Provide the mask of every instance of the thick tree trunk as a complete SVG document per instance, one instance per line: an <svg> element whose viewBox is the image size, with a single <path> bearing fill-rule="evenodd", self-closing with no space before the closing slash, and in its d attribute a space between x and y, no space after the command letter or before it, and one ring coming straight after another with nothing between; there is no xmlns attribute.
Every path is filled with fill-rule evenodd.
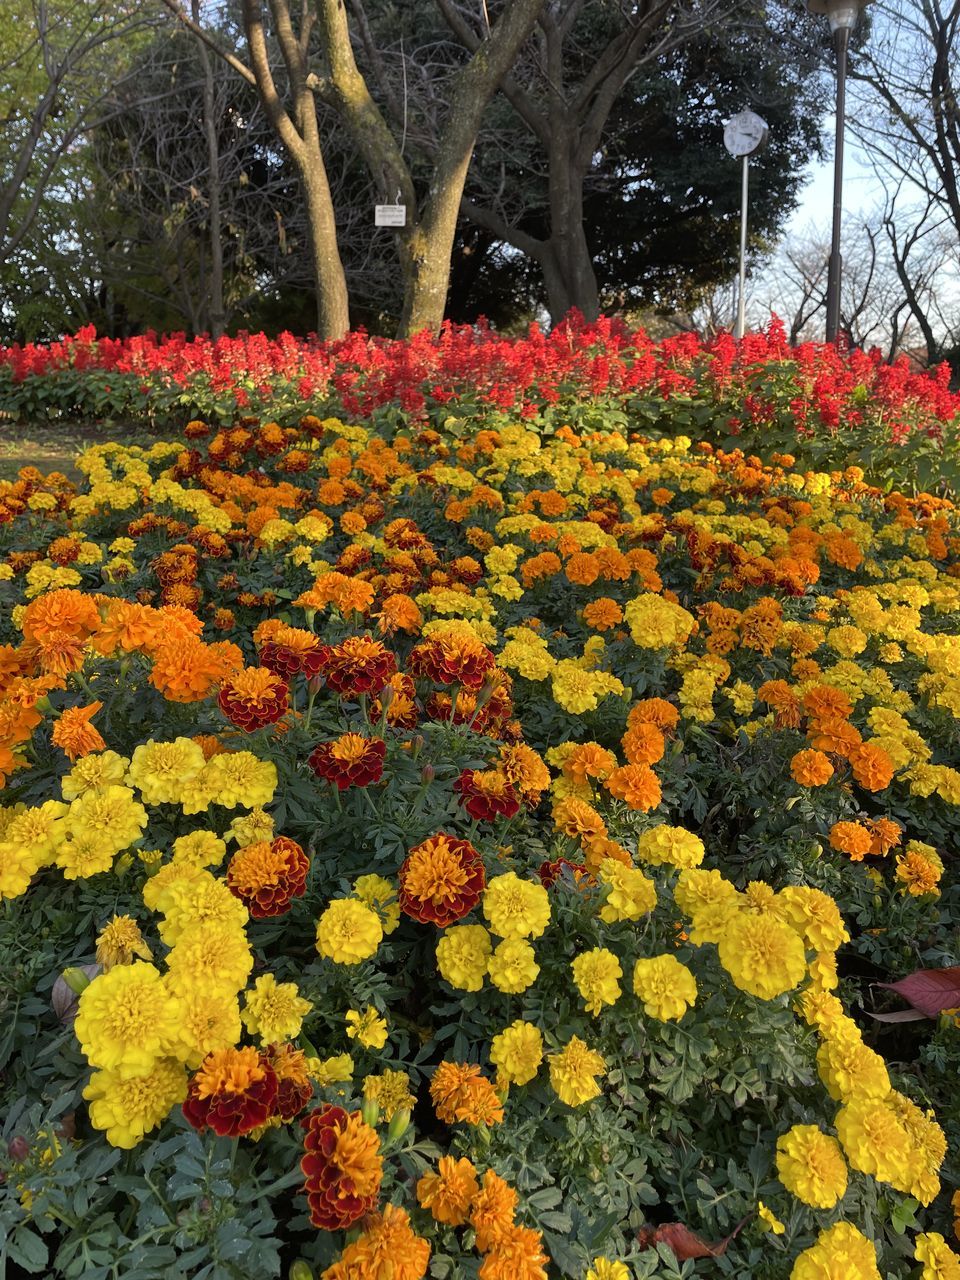
<svg viewBox="0 0 960 1280"><path fill-rule="evenodd" d="M222 336L225 328L224 277L222 231L220 164L215 111L215 89L213 71L209 53L204 43L198 39L197 44L203 72L203 121L208 163L208 221L210 256L210 273L207 293L209 332L215 341ZM199 24L200 16L199 0L192 0L192 17Z"/></svg>
<svg viewBox="0 0 960 1280"><path fill-rule="evenodd" d="M557 324L572 307L577 307L589 322L599 317L599 298L597 281L584 229L583 214L583 193L584 175L578 162L579 130L573 122L553 121L549 158L550 250L551 274L558 275L563 287L558 289L558 282L545 279L552 321Z"/></svg>
<svg viewBox="0 0 960 1280"><path fill-rule="evenodd" d="M318 144L309 148L298 168L308 215L311 254L317 302L317 334L323 339L339 339L349 331L349 304L346 280L338 247L335 217L327 175Z"/></svg>

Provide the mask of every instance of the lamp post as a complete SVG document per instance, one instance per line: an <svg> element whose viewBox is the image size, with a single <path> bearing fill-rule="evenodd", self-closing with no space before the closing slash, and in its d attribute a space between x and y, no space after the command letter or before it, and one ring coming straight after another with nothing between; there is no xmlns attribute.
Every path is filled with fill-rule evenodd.
<svg viewBox="0 0 960 1280"><path fill-rule="evenodd" d="M843 159L845 124L845 92L850 34L856 26L861 9L872 0L806 0L808 12L827 16L837 56L836 105L836 129L831 250L828 267L826 337L828 342L836 342L840 323L840 291L842 268L840 245L842 202Z"/></svg>

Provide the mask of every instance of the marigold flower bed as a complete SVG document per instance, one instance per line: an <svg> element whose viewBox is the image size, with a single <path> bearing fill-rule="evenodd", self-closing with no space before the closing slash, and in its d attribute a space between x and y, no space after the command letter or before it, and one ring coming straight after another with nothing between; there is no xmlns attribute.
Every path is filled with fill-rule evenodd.
<svg viewBox="0 0 960 1280"><path fill-rule="evenodd" d="M4 974L0 1247L21 1271L53 1277L322 1277L326 1280L522 1280L734 1275L762 1280L952 1276L960 1050L954 1017L910 1025L870 1018L903 1005L874 983L956 964L958 889L953 863L960 818L960 523L949 499L871 488L858 468L821 474L775 452L767 459L605 427L589 407L548 435L516 422L361 426L338 418L186 425L181 442L90 448L78 462L84 485L29 470L0 487L0 772L0 965Z"/></svg>

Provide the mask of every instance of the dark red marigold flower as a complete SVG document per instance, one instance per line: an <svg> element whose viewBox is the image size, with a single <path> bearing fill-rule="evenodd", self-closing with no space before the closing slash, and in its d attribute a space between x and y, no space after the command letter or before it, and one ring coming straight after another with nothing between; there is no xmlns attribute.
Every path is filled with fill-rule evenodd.
<svg viewBox="0 0 960 1280"><path fill-rule="evenodd" d="M278 1089L275 1112L284 1123L288 1123L308 1105L313 1095L313 1085L308 1072L306 1054L291 1043L279 1045L271 1045L264 1051L278 1079Z"/></svg>
<svg viewBox="0 0 960 1280"><path fill-rule="evenodd" d="M382 775L386 750L386 743L378 738L367 738L355 733L346 733L333 741L318 745L308 758L308 764L317 776L335 784L342 791L351 786L365 787L379 781Z"/></svg>
<svg viewBox="0 0 960 1280"><path fill-rule="evenodd" d="M407 666L411 673L442 685L458 684L469 690L479 690L494 666L494 654L473 636L459 631L446 631L432 636L412 650Z"/></svg>
<svg viewBox="0 0 960 1280"><path fill-rule="evenodd" d="M262 666L289 681L292 676L304 670L304 658L315 650L296 650L288 646L271 641L267 641L259 651L259 661Z"/></svg>
<svg viewBox="0 0 960 1280"><path fill-rule="evenodd" d="M226 879L227 886L245 905L253 917L264 918L283 914L291 907L291 898L303 896L310 862L300 845L288 837L278 836L269 842L263 841L252 843L238 850L228 864Z"/></svg>
<svg viewBox="0 0 960 1280"><path fill-rule="evenodd" d="M440 833L431 837L413 849L400 867L398 901L402 910L414 919L444 927L462 919L477 905L485 886L485 870L481 854L469 841L461 840Z"/></svg>
<svg viewBox="0 0 960 1280"><path fill-rule="evenodd" d="M359 1112L348 1113L340 1107L328 1105L314 1110L301 1122L305 1130L304 1146L305 1152L300 1164L305 1180L304 1191L308 1201L311 1221L314 1226L331 1231L347 1228L376 1206L382 1180L382 1161L377 1133L363 1121Z"/></svg>
<svg viewBox="0 0 960 1280"><path fill-rule="evenodd" d="M454 785L454 790L460 795L462 804L470 816L479 821L491 821L498 817L511 818L519 811L520 801L510 782L496 769L477 771L467 769L462 771Z"/></svg>
<svg viewBox="0 0 960 1280"><path fill-rule="evenodd" d="M381 642L367 636L353 636L328 650L323 666L323 672L330 688L343 695L354 696L365 694L379 694L397 669L396 658Z"/></svg>
<svg viewBox="0 0 960 1280"><path fill-rule="evenodd" d="M577 863L563 857L554 860L543 861L538 869L538 875L544 887L549 888L560 878L565 869L569 869L577 881L587 872L583 864Z"/></svg>
<svg viewBox="0 0 960 1280"><path fill-rule="evenodd" d="M208 1055L190 1080L187 1097L183 1104L183 1112L190 1124L201 1133L209 1126L218 1136L238 1137L266 1123L274 1113L278 1090L277 1076L266 1056L252 1047L221 1049Z"/></svg>
<svg viewBox="0 0 960 1280"><path fill-rule="evenodd" d="M245 668L221 686L218 700L221 710L232 723L248 733L281 720L288 708L288 685L281 677L264 667Z"/></svg>

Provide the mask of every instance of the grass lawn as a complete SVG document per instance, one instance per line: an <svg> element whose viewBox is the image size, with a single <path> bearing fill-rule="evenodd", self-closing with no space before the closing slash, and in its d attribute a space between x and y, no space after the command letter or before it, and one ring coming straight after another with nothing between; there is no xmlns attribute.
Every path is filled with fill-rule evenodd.
<svg viewBox="0 0 960 1280"><path fill-rule="evenodd" d="M0 480L16 479L19 469L28 466L34 466L45 472L57 470L65 473L73 480L80 479L80 473L74 468L74 460L81 451L93 444L113 440L126 444L150 444L154 440L142 425L108 422L93 424L58 420L23 423L0 419Z"/></svg>

